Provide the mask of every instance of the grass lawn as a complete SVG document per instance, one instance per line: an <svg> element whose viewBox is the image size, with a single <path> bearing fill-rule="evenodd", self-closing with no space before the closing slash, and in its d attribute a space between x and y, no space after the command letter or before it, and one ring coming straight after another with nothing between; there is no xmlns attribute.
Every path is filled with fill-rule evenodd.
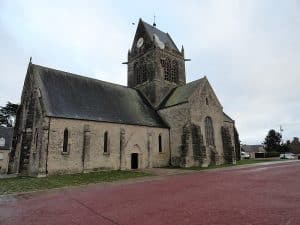
<svg viewBox="0 0 300 225"><path fill-rule="evenodd" d="M192 167L184 168L182 169L195 170L204 170L220 168L230 167L234 167L234 166L250 164L266 162L277 161L280 159L276 160L264 159L244 159L246 160L241 160L237 161L235 165L231 164L215 165L210 165L207 167Z"/></svg>
<svg viewBox="0 0 300 225"><path fill-rule="evenodd" d="M267 162L278 161L281 159L271 159L273 160L267 159L243 159L245 160L241 160L237 161L236 165L240 165L251 164L256 163Z"/></svg>
<svg viewBox="0 0 300 225"><path fill-rule="evenodd" d="M63 187L70 186L82 185L91 183L108 182L119 180L142 177L146 176L150 176L152 174L136 171L120 171L103 171L87 173L74 174L62 175L58 175L41 178L24 177L20 177L0 179L0 195L12 193L25 192Z"/></svg>

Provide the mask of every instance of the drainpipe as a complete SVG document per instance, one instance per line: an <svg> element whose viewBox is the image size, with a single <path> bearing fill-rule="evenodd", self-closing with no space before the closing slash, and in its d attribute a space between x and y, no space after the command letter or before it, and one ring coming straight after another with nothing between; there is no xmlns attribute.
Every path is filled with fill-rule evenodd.
<svg viewBox="0 0 300 225"><path fill-rule="evenodd" d="M147 162L148 160L147 167L148 168L150 168L150 134L151 136L150 132L147 132L147 160L148 158Z"/></svg>
<svg viewBox="0 0 300 225"><path fill-rule="evenodd" d="M172 152L171 147L171 140L170 129L168 130L169 136L169 165L172 166L171 157Z"/></svg>
<svg viewBox="0 0 300 225"><path fill-rule="evenodd" d="M48 139L47 143L46 158L46 163L45 168L46 166L45 171L46 169L46 176L48 173L48 157L49 147L50 133L51 117L49 117L48 128Z"/></svg>
<svg viewBox="0 0 300 225"><path fill-rule="evenodd" d="M84 125L83 136L83 141L82 158L82 172L84 172L85 168L85 163L87 155L87 153L89 158L89 156L90 146L90 129L89 125ZM89 159L88 157L88 161Z"/></svg>
<svg viewBox="0 0 300 225"><path fill-rule="evenodd" d="M122 168L122 155L124 151L125 139L125 130L126 129L122 128L120 130L120 144L119 155L120 153L119 158L119 170L123 169Z"/></svg>
<svg viewBox="0 0 300 225"><path fill-rule="evenodd" d="M87 142L86 138L87 139L86 135L86 131L84 129L83 140L83 146L81 159L82 161L82 174L84 171L85 163L85 159L86 145L86 140Z"/></svg>

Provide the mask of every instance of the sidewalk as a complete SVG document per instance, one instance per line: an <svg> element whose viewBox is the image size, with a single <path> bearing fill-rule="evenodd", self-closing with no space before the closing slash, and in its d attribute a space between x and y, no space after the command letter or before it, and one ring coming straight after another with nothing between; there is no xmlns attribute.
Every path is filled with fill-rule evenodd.
<svg viewBox="0 0 300 225"><path fill-rule="evenodd" d="M196 170L192 170L176 168L177 169L169 168L151 168L147 169L141 169L141 171L146 172L152 174L156 176L169 176L173 175L188 174L193 173L198 171Z"/></svg>
<svg viewBox="0 0 300 225"><path fill-rule="evenodd" d="M10 178L17 177L17 174L0 174L0 179L6 178Z"/></svg>
<svg viewBox="0 0 300 225"><path fill-rule="evenodd" d="M260 162L256 163L240 165L234 165L226 167L214 168L203 168L202 170L182 168L157 168L141 169L141 171L147 172L157 176L161 176L161 177L165 176L180 175L189 174L199 172L204 172L228 170L233 170L238 169L255 167L260 166L266 166L276 164L289 163L296 162L300 162L300 160L284 160L280 161Z"/></svg>

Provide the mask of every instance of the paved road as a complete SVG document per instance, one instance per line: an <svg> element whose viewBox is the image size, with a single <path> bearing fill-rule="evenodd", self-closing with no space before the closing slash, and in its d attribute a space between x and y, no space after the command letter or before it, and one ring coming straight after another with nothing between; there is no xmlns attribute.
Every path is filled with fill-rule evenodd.
<svg viewBox="0 0 300 225"><path fill-rule="evenodd" d="M300 162L257 166L241 169L196 173L166 177L149 181L120 184L99 185L77 188L0 198L0 224L37 225L117 225L161 225L184 225L188 224L199 225L281 225L295 225L300 224Z"/></svg>

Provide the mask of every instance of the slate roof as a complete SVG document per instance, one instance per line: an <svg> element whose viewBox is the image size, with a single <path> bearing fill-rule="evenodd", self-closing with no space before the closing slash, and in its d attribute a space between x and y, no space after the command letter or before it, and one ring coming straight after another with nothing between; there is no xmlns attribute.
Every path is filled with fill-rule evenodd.
<svg viewBox="0 0 300 225"><path fill-rule="evenodd" d="M166 33L151 25L141 20L146 30L146 31L152 40L153 37L155 33L161 41L165 44L166 44L172 49L179 51L176 45L168 33Z"/></svg>
<svg viewBox="0 0 300 225"><path fill-rule="evenodd" d="M223 111L224 120L225 122L229 122L233 123L235 121L225 113Z"/></svg>
<svg viewBox="0 0 300 225"><path fill-rule="evenodd" d="M251 153L260 152L264 152L263 145L242 145L241 148L243 150L246 152Z"/></svg>
<svg viewBox="0 0 300 225"><path fill-rule="evenodd" d="M158 127L167 127L157 113L151 107L136 90L119 85L114 84L57 70L37 65L31 64L31 70L38 82L41 90L41 93L47 115L53 117L99 121L117 123L139 125Z"/></svg>
<svg viewBox="0 0 300 225"><path fill-rule="evenodd" d="M160 107L160 108L171 107L169 106L177 105L183 103L188 102L188 99L191 95L197 88L200 85L204 83L205 79L206 78L202 78L195 81L188 83L185 85L177 87L170 93L162 103Z"/></svg>
<svg viewBox="0 0 300 225"><path fill-rule="evenodd" d="M4 138L5 140L5 144L4 146L0 146L0 149L3 150L10 150L11 148L13 136L13 128L9 127L1 127L0 125L0 138Z"/></svg>

